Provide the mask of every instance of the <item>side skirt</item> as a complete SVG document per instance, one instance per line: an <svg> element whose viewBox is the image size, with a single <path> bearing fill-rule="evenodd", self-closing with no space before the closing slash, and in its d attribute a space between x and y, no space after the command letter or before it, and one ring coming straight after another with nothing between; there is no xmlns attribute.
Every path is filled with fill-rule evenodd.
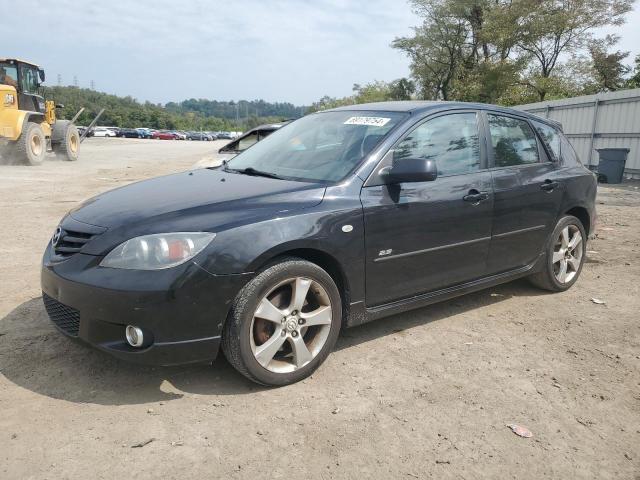
<svg viewBox="0 0 640 480"><path fill-rule="evenodd" d="M387 304L368 308L361 302L351 303L346 327L355 326L389 316L424 307L436 303L504 283L527 276L538 271L542 267L545 257L543 253L533 263L517 269L468 282L443 289L392 302Z"/></svg>

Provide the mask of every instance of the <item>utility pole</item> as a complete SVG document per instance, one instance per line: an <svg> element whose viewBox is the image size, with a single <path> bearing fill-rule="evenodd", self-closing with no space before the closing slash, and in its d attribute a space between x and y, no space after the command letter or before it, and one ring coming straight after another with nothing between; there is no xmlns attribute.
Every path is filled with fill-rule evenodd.
<svg viewBox="0 0 640 480"><path fill-rule="evenodd" d="M62 86L62 78L61 74L58 73L57 76L57 84L58 86Z"/></svg>
<svg viewBox="0 0 640 480"><path fill-rule="evenodd" d="M80 86L78 84L78 79L77 75L74 75L73 78L73 83L75 87L76 87Z"/></svg>
<svg viewBox="0 0 640 480"><path fill-rule="evenodd" d="M95 90L95 84L94 80L91 80L90 83L90 88L91 90Z"/></svg>

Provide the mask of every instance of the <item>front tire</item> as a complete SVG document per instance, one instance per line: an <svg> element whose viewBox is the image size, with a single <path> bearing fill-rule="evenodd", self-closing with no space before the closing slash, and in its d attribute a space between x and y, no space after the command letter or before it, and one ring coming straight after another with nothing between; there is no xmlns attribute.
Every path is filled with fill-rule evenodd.
<svg viewBox="0 0 640 480"><path fill-rule="evenodd" d="M23 130L21 135L16 142L14 148L14 154L18 160L32 166L36 166L41 165L45 158L47 148L46 139L42 127L38 124L32 122L28 122Z"/></svg>
<svg viewBox="0 0 640 480"><path fill-rule="evenodd" d="M567 215L560 219L547 243L543 269L539 272L529 277L532 284L543 289L555 292L566 291L576 282L581 272L586 256L586 245L587 237L583 226L580 220L573 216Z"/></svg>
<svg viewBox="0 0 640 480"><path fill-rule="evenodd" d="M76 126L69 121L58 121L53 125L52 136L52 148L57 157L67 161L77 161L78 159L80 143L80 136Z"/></svg>
<svg viewBox="0 0 640 480"><path fill-rule="evenodd" d="M339 334L342 318L341 296L332 278L320 267L310 262L295 258L290 258L270 266L263 270L246 285L237 296L232 307L223 332L222 346L225 355L234 368L254 382L270 386L282 386L302 380L312 374L325 360L334 346Z"/></svg>

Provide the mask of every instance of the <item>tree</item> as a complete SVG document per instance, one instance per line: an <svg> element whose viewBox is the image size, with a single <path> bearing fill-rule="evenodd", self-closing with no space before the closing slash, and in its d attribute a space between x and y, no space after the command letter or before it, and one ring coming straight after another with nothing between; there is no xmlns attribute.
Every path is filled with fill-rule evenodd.
<svg viewBox="0 0 640 480"><path fill-rule="evenodd" d="M425 99L439 99L448 100L449 96L457 71L462 62L462 50L468 37L465 28L464 19L457 17L450 1L426 0L427 1L413 0L414 7L424 18L422 26L414 28L414 36L397 38L393 41L392 46L406 53L411 60L411 72L421 90L420 96Z"/></svg>
<svg viewBox="0 0 640 480"><path fill-rule="evenodd" d="M415 90L415 85L412 81L405 78L401 78L391 82L377 81L373 81L363 85L358 84L354 84L352 88L353 95L340 98L325 96L313 104L307 111L309 113L349 105L384 101L395 100L410 100Z"/></svg>
<svg viewBox="0 0 640 480"><path fill-rule="evenodd" d="M169 104L165 107L148 102L140 103L130 97L122 97L80 88L56 86L45 88L46 99L54 99L65 106L57 112L62 120L72 118L81 107L85 107L85 111L77 120L78 125L88 125L93 119L100 109L104 108L105 112L100 120L100 125L110 125L122 127L147 127L159 129L234 130L239 129L235 122L235 103L193 99L182 102ZM248 120L249 126L278 121L300 115L301 108L285 103L268 103L260 100L249 102L243 102L242 109L244 115L246 104L251 115ZM228 116L224 118L213 116L214 113ZM282 114L269 114L272 110ZM262 115L254 115L257 110ZM295 111L296 115L286 115Z"/></svg>
<svg viewBox="0 0 640 480"><path fill-rule="evenodd" d="M640 88L640 54L635 57L635 65L632 76L628 79L627 86L630 88Z"/></svg>
<svg viewBox="0 0 640 480"><path fill-rule="evenodd" d="M609 47L613 46L618 41L617 37L609 36L602 40L593 42L589 47L589 52L591 59L595 89L597 92L610 91L614 91L624 87L626 83L625 77L630 72L631 68L622 62L630 53L618 50L613 52L609 52Z"/></svg>
<svg viewBox="0 0 640 480"><path fill-rule="evenodd" d="M314 102L308 110L308 113L312 113L333 108L336 108L340 106L351 105L356 103L354 97L350 97L338 98L327 96L326 95L316 102Z"/></svg>
<svg viewBox="0 0 640 480"><path fill-rule="evenodd" d="M544 100L549 89L549 81L560 61L561 56L574 53L586 46L593 39L593 30L606 26L624 24L624 15L632 9L633 0L515 0L500 5L494 18L504 23L515 26L515 47L522 54L526 55L533 62L529 65L523 82L537 92L540 101Z"/></svg>
<svg viewBox="0 0 640 480"><path fill-rule="evenodd" d="M594 31L600 27L621 24L625 15L631 8L634 0L410 0L414 10L421 18L422 24L414 29L414 36L397 38L391 45L409 55L411 72L422 97L426 99L458 99L508 103L523 99L538 100L565 94L564 88L575 91L574 85L566 80L571 77L569 67L579 64L571 60L594 44ZM591 75L605 75L617 84L620 77L615 75L616 63L620 66L622 52L607 53L593 58Z"/></svg>
<svg viewBox="0 0 640 480"><path fill-rule="evenodd" d="M364 103L379 102L389 100L391 93L390 85L388 83L381 81L374 81L364 85L354 84L352 89L354 93L354 103Z"/></svg>
<svg viewBox="0 0 640 480"><path fill-rule="evenodd" d="M410 80L406 78L400 78L390 83L389 88L389 96L391 100L411 100L412 97L416 90L415 83Z"/></svg>

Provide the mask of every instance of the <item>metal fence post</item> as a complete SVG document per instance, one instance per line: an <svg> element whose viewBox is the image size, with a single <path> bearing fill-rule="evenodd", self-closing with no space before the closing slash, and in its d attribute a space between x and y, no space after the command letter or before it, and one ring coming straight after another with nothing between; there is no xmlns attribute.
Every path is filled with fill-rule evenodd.
<svg viewBox="0 0 640 480"><path fill-rule="evenodd" d="M593 115L591 132L590 137L590 144L588 162L588 166L592 165L593 152L594 144L594 140L596 131L598 111L600 101L597 97L594 103L594 111Z"/></svg>

